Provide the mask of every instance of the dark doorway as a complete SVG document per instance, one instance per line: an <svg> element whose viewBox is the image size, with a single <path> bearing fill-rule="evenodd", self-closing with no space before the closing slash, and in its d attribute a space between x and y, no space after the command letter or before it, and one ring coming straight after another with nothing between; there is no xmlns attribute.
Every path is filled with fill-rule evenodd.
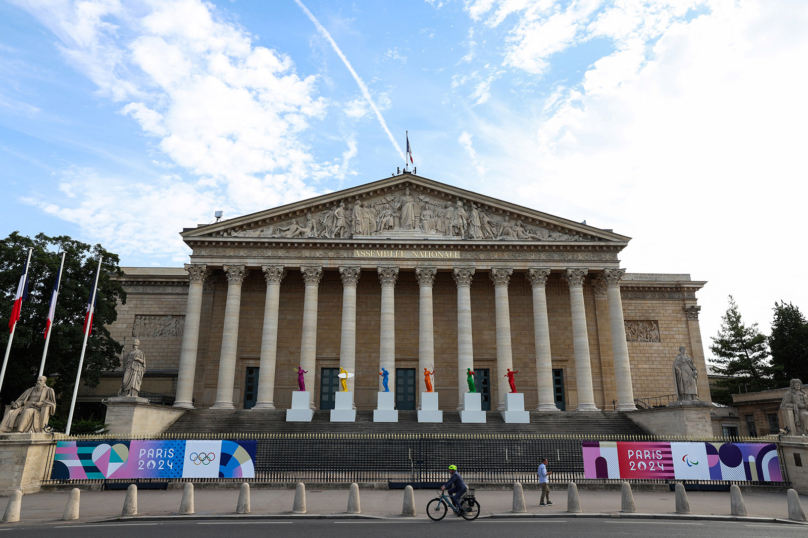
<svg viewBox="0 0 808 538"><path fill-rule="evenodd" d="M257 390L259 374L259 367L246 367L244 401L243 405L244 409L251 409L256 404L257 398Z"/></svg>
<svg viewBox="0 0 808 538"><path fill-rule="evenodd" d="M553 384L556 407L560 410L565 410L565 399L564 388L563 369L553 369Z"/></svg>
<svg viewBox="0 0 808 538"><path fill-rule="evenodd" d="M490 369L475 369L475 385L477 392L481 394L482 408L483 411L488 411L491 409L490 392Z"/></svg>
<svg viewBox="0 0 808 538"><path fill-rule="evenodd" d="M415 374L416 370L413 368L396 368L396 385L395 389L396 407L397 410L416 410L416 391Z"/></svg>
<svg viewBox="0 0 808 538"><path fill-rule="evenodd" d="M339 390L340 386L338 374L339 374L339 368L321 368L320 402L319 410L331 410L335 408L335 393Z"/></svg>

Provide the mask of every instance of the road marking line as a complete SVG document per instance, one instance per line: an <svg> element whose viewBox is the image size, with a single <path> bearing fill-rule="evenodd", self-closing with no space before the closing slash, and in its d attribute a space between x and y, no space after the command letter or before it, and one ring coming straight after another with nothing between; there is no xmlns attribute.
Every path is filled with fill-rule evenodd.
<svg viewBox="0 0 808 538"><path fill-rule="evenodd" d="M198 525L217 525L250 524L291 524L291 521L224 521L222 522L197 522Z"/></svg>
<svg viewBox="0 0 808 538"><path fill-rule="evenodd" d="M606 522L611 523L626 523L649 524L674 525L699 525L703 526L703 523L695 522L668 522L648 520L640 520L642 521L632 520L621 519L617 520L606 520Z"/></svg>
<svg viewBox="0 0 808 538"><path fill-rule="evenodd" d="M770 524L746 524L743 526L750 527L764 527L773 529L777 528L778 530L783 528L793 530L799 530L804 532L805 527L801 525L796 525Z"/></svg>
<svg viewBox="0 0 808 538"><path fill-rule="evenodd" d="M162 524L160 523L130 523L122 522L117 524L95 524L73 525L69 525L57 526L54 528L84 528L107 527L135 526L152 526Z"/></svg>
<svg viewBox="0 0 808 538"><path fill-rule="evenodd" d="M399 523L403 524L422 523L426 523L429 521L423 520L417 520L413 521L334 521L335 524L391 524Z"/></svg>

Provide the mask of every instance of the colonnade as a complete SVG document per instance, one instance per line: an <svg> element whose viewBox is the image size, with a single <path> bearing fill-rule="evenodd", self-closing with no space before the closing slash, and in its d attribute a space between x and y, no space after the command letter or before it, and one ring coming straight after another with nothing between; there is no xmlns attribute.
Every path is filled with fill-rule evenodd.
<svg viewBox="0 0 808 538"><path fill-rule="evenodd" d="M216 398L213 409L232 409L242 283L249 272L245 265L225 265L224 269L228 283ZM583 285L589 271L584 268L567 268L563 275L569 286L577 395L577 411L596 411L592 377ZM545 287L551 270L547 268L529 268L527 275L532 286L538 399L537 411L557 411L553 388L552 359ZM203 264L186 264L190 280L185 326L182 342L175 407L191 408L198 346L203 284L210 271ZM256 409L273 409L280 287L286 271L282 265L261 266L267 283ZM635 409L619 282L626 271L619 269L604 269L599 277L606 286L617 396L617 410L627 411ZM462 395L467 391L466 370L473 369L473 350L470 287L476 271L471 267L455 267L452 274L457 287L457 331L458 353L457 372L459 411L463 408ZM315 387L318 292L323 273L322 266L301 266L300 270L305 284L300 360L307 387ZM496 379L501 379L513 365L508 287L514 269L505 267L493 267L489 274L495 290L496 350ZM395 388L395 287L400 268L383 264L376 269L381 285L381 312L380 367L389 370L389 387ZM434 364L433 308L432 289L437 271L434 267L415 268L419 289L419 393L425 390L422 371ZM357 285L362 272L358 266L339 267L343 288L343 305L340 348L340 367L355 373ZM496 409L504 410L506 391L500 391ZM353 392L355 378L349 378L348 389ZM314 391L310 389L311 407L315 408Z"/></svg>

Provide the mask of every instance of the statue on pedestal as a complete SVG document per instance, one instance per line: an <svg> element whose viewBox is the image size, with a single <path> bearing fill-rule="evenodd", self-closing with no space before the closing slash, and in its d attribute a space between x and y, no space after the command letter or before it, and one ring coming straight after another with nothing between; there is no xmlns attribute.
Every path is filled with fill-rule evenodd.
<svg viewBox="0 0 808 538"><path fill-rule="evenodd" d="M516 389L514 376L519 372L517 371L513 371L509 368L507 368L507 372L505 376L506 377L508 378L511 393L516 393L517 391Z"/></svg>
<svg viewBox="0 0 808 538"><path fill-rule="evenodd" d="M434 369L430 372L428 368L424 368L424 377L426 392L433 393L433 388L431 378L434 374Z"/></svg>
<svg viewBox="0 0 808 538"><path fill-rule="evenodd" d="M383 382L384 392L390 392L389 389L388 382L389 384L389 372L384 368L382 368L382 372L378 374L383 377Z"/></svg>
<svg viewBox="0 0 808 538"><path fill-rule="evenodd" d="M139 350L140 343L139 339L135 339L132 346L132 350L128 355L124 364L124 373L122 383L118 395L124 397L138 397L144 373L146 369L145 364L145 355L143 351Z"/></svg>
<svg viewBox="0 0 808 538"><path fill-rule="evenodd" d="M467 381L470 393L477 393L476 389L475 382L474 378L475 372L473 371L469 368L467 368Z"/></svg>
<svg viewBox="0 0 808 538"><path fill-rule="evenodd" d="M301 368L303 367L296 367L294 370L297 372L298 376L298 381L299 391L303 392L304 391L306 390L305 383L304 374L309 373Z"/></svg>
<svg viewBox="0 0 808 538"><path fill-rule="evenodd" d="M673 370L678 401L690 401L699 400L697 384L698 372L692 358L686 354L686 348L683 346L679 348L679 354L676 358L673 364Z"/></svg>
<svg viewBox="0 0 808 538"><path fill-rule="evenodd" d="M353 377L355 374L347 372L344 368L340 367L338 377L340 380L341 388L341 392L348 392L347 379Z"/></svg>
<svg viewBox="0 0 808 538"><path fill-rule="evenodd" d="M787 423L790 422L788 418L793 418L794 428L795 431L789 433L796 435L808 435L808 397L804 391L801 380L797 379L792 379L790 383L790 389L784 396L780 407L783 411Z"/></svg>
<svg viewBox="0 0 808 538"><path fill-rule="evenodd" d="M48 421L56 406L54 390L46 385L47 378L40 375L35 386L27 390L16 400L11 405L11 409L7 412L0 425L0 433L39 433L48 431Z"/></svg>

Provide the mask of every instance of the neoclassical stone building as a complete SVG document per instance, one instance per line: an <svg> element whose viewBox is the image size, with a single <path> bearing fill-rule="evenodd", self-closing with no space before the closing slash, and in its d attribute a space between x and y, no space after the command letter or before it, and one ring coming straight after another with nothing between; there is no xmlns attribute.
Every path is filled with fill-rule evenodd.
<svg viewBox="0 0 808 538"><path fill-rule="evenodd" d="M699 369L699 391L702 399L710 399L695 294L706 283L691 281L688 275L626 273L620 266L619 256L630 238L406 173L390 178L246 216L183 230L182 237L193 252L185 268L124 268L128 299L111 330L117 341L139 339L149 367L142 391L175 397L175 407L288 408L297 383L295 367L302 366L314 408L331 408L339 366L356 374L349 382L358 409L373 409L381 385L380 368L387 368L399 409L415 409L424 386L423 369L435 370L434 383L443 409L458 409L466 388L466 369L473 369L490 410L502 407L508 384L502 380L507 367L518 371L516 382L530 410L633 410L636 399L675 394L671 363L683 345ZM84 401L103 396L104 384Z"/></svg>

